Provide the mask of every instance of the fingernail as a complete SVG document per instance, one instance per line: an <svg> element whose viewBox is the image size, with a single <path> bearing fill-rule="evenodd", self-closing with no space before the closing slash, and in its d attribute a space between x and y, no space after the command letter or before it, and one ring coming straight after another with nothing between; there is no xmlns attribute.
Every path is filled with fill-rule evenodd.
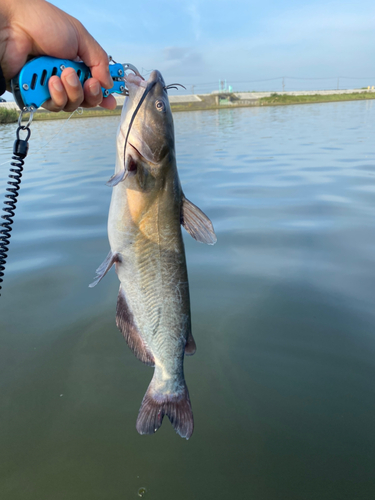
<svg viewBox="0 0 375 500"><path fill-rule="evenodd" d="M89 87L90 91L93 96L95 96L99 95L100 91L100 87L98 82L93 82Z"/></svg>
<svg viewBox="0 0 375 500"><path fill-rule="evenodd" d="M59 92L62 92L63 90L63 86L60 80L61 79L55 79L52 81L52 85L55 90Z"/></svg>
<svg viewBox="0 0 375 500"><path fill-rule="evenodd" d="M66 80L70 86L74 87L78 87L80 84L80 82L77 75L75 71L70 73L66 76Z"/></svg>

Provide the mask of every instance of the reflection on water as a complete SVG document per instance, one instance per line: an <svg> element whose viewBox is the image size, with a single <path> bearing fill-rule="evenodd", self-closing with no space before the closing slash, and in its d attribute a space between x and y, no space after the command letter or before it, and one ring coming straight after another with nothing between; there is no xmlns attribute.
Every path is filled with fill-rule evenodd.
<svg viewBox="0 0 375 500"><path fill-rule="evenodd" d="M371 499L375 490L374 382L375 374L374 301L375 269L375 102L357 102L184 113L175 115L179 171L185 194L213 219L219 243L208 248L185 236L192 301L193 329L198 348L196 355L186 360L186 374L195 417L195 435L187 442L178 437L167 420L155 436L139 436L135 429L136 415L152 372L133 357L114 324L118 279L112 271L93 291L87 287L108 251L106 224L111 191L104 184L113 173L116 118L83 119L52 123L34 122L15 222L0 308L1 349L0 354L0 497L10 499L107 499L149 498L204 499L253 498L259 500ZM0 164L10 159L14 135L14 125L0 126ZM8 165L0 166L0 194L4 193Z"/></svg>

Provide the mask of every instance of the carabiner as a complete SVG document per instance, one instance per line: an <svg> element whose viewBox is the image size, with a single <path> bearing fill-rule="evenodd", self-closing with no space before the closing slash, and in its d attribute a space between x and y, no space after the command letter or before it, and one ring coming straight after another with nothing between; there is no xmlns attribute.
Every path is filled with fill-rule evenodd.
<svg viewBox="0 0 375 500"><path fill-rule="evenodd" d="M24 107L21 112L18 119L18 127L22 127L22 129L30 128L29 127L34 117L35 107L33 106L29 106L31 107ZM22 124L21 124L24 114L28 114L26 113L30 113L29 119L26 125L22 126Z"/></svg>

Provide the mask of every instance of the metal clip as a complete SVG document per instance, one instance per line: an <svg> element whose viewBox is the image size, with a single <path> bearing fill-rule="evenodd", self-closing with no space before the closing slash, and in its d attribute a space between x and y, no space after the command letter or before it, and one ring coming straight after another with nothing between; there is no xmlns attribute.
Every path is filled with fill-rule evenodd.
<svg viewBox="0 0 375 500"><path fill-rule="evenodd" d="M138 76L142 78L142 76L138 70L135 66L129 63L125 63L123 64L124 72L127 72L125 71L130 70L134 72L136 76Z"/></svg>
<svg viewBox="0 0 375 500"><path fill-rule="evenodd" d="M28 107L24 107L21 112L18 119L18 127L23 127L23 129L25 129L29 127L32 121L34 116L35 108L34 106L30 106ZM30 115L27 124L23 126L22 125L21 123L24 116L24 115L28 113L30 113Z"/></svg>

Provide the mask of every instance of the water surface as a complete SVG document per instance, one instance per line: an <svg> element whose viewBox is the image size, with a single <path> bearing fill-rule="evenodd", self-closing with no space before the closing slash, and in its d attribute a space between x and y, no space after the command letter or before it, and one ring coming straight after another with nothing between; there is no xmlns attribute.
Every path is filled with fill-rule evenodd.
<svg viewBox="0 0 375 500"><path fill-rule="evenodd" d="M352 102L181 113L175 115L176 143L180 176L186 196L208 214L214 223L219 242L213 247L203 246L184 233L191 290L193 331L198 347L196 355L185 360L185 369L195 417L195 431L189 442L176 435L167 419L154 436L139 436L135 429L136 415L153 371L135 359L114 324L118 282L113 270L94 290L87 287L108 251L106 224L111 192L104 184L112 174L117 117L32 123L32 132L0 305L0 498L16 500L115 500L136 498L141 487L147 490L143 498L177 500L247 498L258 500L371 499L375 493L375 360L375 141L375 102ZM0 126L0 164L10 159L15 126ZM0 194L3 199L8 165L0 166Z"/></svg>

